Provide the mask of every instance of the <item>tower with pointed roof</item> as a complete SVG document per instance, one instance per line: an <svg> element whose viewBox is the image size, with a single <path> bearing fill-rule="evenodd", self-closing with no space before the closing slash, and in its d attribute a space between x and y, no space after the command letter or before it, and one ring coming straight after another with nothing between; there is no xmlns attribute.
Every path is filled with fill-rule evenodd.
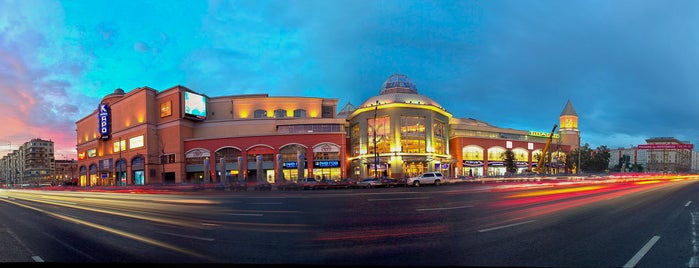
<svg viewBox="0 0 699 268"><path fill-rule="evenodd" d="M580 133L578 127L578 116L570 100L568 100L563 110L560 115L559 132L561 143L566 145L570 145L572 150L577 149L579 145Z"/></svg>

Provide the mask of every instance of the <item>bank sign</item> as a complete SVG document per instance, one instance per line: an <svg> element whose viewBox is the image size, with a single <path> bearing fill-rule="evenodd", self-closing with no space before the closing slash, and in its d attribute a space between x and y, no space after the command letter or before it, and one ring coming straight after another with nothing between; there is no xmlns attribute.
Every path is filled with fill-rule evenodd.
<svg viewBox="0 0 699 268"><path fill-rule="evenodd" d="M110 138L111 130L111 112L109 107L108 104L101 103L99 106L98 111L98 124L99 124L98 128L100 135L101 139L106 140Z"/></svg>

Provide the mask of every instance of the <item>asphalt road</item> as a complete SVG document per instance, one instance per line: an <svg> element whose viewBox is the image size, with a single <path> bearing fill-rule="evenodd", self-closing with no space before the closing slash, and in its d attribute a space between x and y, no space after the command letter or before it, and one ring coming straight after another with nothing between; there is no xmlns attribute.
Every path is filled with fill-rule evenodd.
<svg viewBox="0 0 699 268"><path fill-rule="evenodd" d="M201 264L272 264L458 266L575 267L694 267L697 254L696 230L699 223L699 185L697 180L655 180L649 181L592 183L466 184L409 188L250 192L219 192L188 194L129 194L0 190L0 263L178 263Z"/></svg>

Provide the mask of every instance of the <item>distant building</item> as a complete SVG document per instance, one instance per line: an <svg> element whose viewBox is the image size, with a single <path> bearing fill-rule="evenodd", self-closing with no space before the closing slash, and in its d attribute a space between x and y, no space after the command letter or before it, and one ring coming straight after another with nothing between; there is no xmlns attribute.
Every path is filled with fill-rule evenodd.
<svg viewBox="0 0 699 268"><path fill-rule="evenodd" d="M636 147L612 149L610 151L610 157L609 168L612 168L619 164L619 160L625 155L629 156L632 164L641 164L646 172L675 173L696 173L699 160L695 151L693 151L694 145L686 141L681 141L673 137L653 137L646 140L647 144L641 144Z"/></svg>
<svg viewBox="0 0 699 268"><path fill-rule="evenodd" d="M643 170L646 171L647 161L646 150L642 150L637 147L631 146L633 147L627 148L610 149L609 169L616 167L620 163L620 159L624 158L624 156L628 156L629 160L629 165L637 164L643 167ZM629 170L621 170L623 171L627 171Z"/></svg>
<svg viewBox="0 0 699 268"><path fill-rule="evenodd" d="M73 183L77 179L78 169L78 164L77 160L73 159L69 160L61 160L57 159L55 162L55 169L53 173L53 184L59 185Z"/></svg>
<svg viewBox="0 0 699 268"><path fill-rule="evenodd" d="M640 148L648 150L647 155L647 171L654 172L688 173L691 169L691 161L693 145L688 142L680 141L672 137L655 137L646 140L647 144L645 145L639 145Z"/></svg>
<svg viewBox="0 0 699 268"><path fill-rule="evenodd" d="M6 155L0 161L0 176L4 185L13 185L17 186L26 184L33 185L52 182L52 174L55 168L54 163L54 143L49 140L45 140L36 138L26 142L17 149Z"/></svg>

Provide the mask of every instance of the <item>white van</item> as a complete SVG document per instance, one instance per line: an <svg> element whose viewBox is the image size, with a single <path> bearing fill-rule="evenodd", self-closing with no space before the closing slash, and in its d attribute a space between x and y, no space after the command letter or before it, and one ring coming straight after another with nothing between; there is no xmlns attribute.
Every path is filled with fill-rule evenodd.
<svg viewBox="0 0 699 268"><path fill-rule="evenodd" d="M445 182L444 179L443 175L439 172L426 172L417 177L412 177L407 179L407 185L409 186L413 186L418 187L423 184L433 184L438 186Z"/></svg>

